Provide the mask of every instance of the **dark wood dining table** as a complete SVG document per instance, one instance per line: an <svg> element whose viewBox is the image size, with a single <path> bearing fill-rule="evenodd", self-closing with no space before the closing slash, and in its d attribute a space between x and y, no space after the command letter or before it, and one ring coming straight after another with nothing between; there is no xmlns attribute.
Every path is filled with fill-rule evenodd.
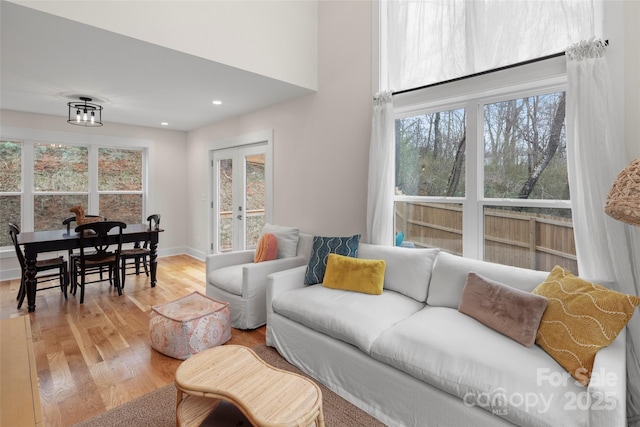
<svg viewBox="0 0 640 427"><path fill-rule="evenodd" d="M80 235L72 230L62 229L60 230L27 232L23 232L18 235L18 243L24 247L26 266L26 284L28 307L28 312L35 312L36 286L36 267L37 257L39 253L76 249L80 247ZM150 271L151 287L155 287L156 283L157 259L157 248L159 240L159 234L164 229L149 229L149 224L128 224L122 231L122 243L142 242L149 238L150 242ZM112 241L117 241L115 233Z"/></svg>

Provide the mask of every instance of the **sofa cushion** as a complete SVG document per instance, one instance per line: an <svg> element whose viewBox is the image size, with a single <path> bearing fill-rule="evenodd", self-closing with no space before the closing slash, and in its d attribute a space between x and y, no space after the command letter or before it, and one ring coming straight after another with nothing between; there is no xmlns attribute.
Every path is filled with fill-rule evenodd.
<svg viewBox="0 0 640 427"><path fill-rule="evenodd" d="M386 263L384 288L398 292L421 302L426 300L432 269L439 251L438 249L416 249L360 243L357 257L367 259L383 259Z"/></svg>
<svg viewBox="0 0 640 427"><path fill-rule="evenodd" d="M299 229L294 227L289 227L270 224L266 223L263 228L261 236L268 233L276 235L278 246L277 258L282 258L295 257L297 252L297 247L299 236Z"/></svg>
<svg viewBox="0 0 640 427"><path fill-rule="evenodd" d="M374 260L353 258L331 253L328 256L327 265L324 278L322 285L328 288L360 292L376 295L380 295L383 290L385 264L385 260Z"/></svg>
<svg viewBox="0 0 640 427"><path fill-rule="evenodd" d="M500 282L509 286L529 292L546 279L548 272L538 271L486 262L458 256L441 251L437 256L429 284L427 301L427 305L448 307L457 309L461 301L462 293L466 280L467 273L472 271L494 281Z"/></svg>
<svg viewBox="0 0 640 427"><path fill-rule="evenodd" d="M423 308L424 304L392 291L385 291L380 296L326 288L321 285L312 285L303 288L299 288L288 291L278 296L272 303L273 308L276 313L317 331L360 348L364 352L369 353L372 344L379 335L393 325Z"/></svg>
<svg viewBox="0 0 640 427"><path fill-rule="evenodd" d="M254 255L254 262L256 263L273 260L277 258L278 244L277 239L275 235L270 233L263 234L258 243Z"/></svg>
<svg viewBox="0 0 640 427"><path fill-rule="evenodd" d="M242 295L243 271L243 267L246 265L250 265L250 263L234 265L217 269L210 272L207 277L207 281L216 287L236 295Z"/></svg>
<svg viewBox="0 0 640 427"><path fill-rule="evenodd" d="M458 308L459 311L472 317L489 327L513 339L528 348L535 343L536 335L540 321L548 303L547 298L511 287L485 278L471 271L467 276L467 280L463 292L461 302Z"/></svg>
<svg viewBox="0 0 640 427"><path fill-rule="evenodd" d="M632 317L636 308L640 303L640 297L624 294L584 280L557 265L550 273L547 279L533 290L534 294L543 295L549 299L549 304L543 316L537 335L536 342L566 369L572 376L586 386L589 382L596 353L603 347L610 345Z"/></svg>
<svg viewBox="0 0 640 427"><path fill-rule="evenodd" d="M586 394L586 389L567 376L562 368L538 346L525 347L498 332L483 325L472 318L452 308L426 306L423 310L398 323L382 334L372 347L371 356L433 386L462 399L467 406L479 406L517 425L571 426L588 424L586 410L565 410L572 405L575 409L575 398Z"/></svg>
<svg viewBox="0 0 640 427"><path fill-rule="evenodd" d="M329 253L334 253L345 256L355 257L357 256L360 234L352 236L344 237L330 237L314 236L311 254L304 280L304 284L309 285L317 284L323 281L326 268L327 260Z"/></svg>

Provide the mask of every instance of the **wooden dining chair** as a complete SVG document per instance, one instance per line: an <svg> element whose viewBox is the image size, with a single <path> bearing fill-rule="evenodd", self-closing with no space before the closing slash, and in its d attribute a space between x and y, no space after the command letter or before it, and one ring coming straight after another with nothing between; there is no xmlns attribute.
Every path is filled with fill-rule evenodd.
<svg viewBox="0 0 640 427"><path fill-rule="evenodd" d="M71 280L76 276L76 272L74 271L74 267L76 264L75 260L79 257L79 252L74 252L74 249L69 249L68 252L69 269L69 273ZM64 219L61 223L66 226L66 235L70 235L71 231L71 227L75 229L74 223L76 223L76 216L75 216ZM100 273L99 279L95 281L104 281L103 275L104 271L104 267L97 267L97 271ZM86 218L101 218L105 221L108 219L99 215L85 215ZM91 281L86 283L92 283Z"/></svg>
<svg viewBox="0 0 640 427"><path fill-rule="evenodd" d="M109 272L109 280L117 289L118 295L122 295L119 273L120 256L122 248L122 230L127 227L125 223L116 221L105 221L85 224L76 227L75 231L79 233L80 237L80 255L74 259L75 265L73 266L74 276L72 283L72 294L75 295L79 285L81 291L80 300L81 305L84 301L84 296L85 284L87 284L87 275L95 272L98 267L108 268ZM109 239L115 237L115 241L110 242ZM116 233L111 232L115 229Z"/></svg>
<svg viewBox="0 0 640 427"><path fill-rule="evenodd" d="M123 249L121 253L121 285L124 289L126 274L132 274L139 275L141 264L144 269L146 276L149 276L150 240L150 236L142 243L137 241L133 249ZM157 214L154 214L147 217L149 231L154 230L159 230L161 215ZM130 273L126 273L127 266L131 267L135 267L135 271Z"/></svg>
<svg viewBox="0 0 640 427"><path fill-rule="evenodd" d="M67 263L61 255L60 257L41 260L36 261L36 291L59 287L67 300L67 287L69 283L69 279ZM16 254L20 264L22 272L20 285L17 297L18 304L16 308L20 309L22 305L27 292L26 285L26 262L24 254L18 242L18 236L20 233L20 228L13 223L9 223L9 232L12 241L15 247ZM38 287L39 283L48 282L58 280L60 284L46 287ZM58 269L56 273L41 274L39 273Z"/></svg>

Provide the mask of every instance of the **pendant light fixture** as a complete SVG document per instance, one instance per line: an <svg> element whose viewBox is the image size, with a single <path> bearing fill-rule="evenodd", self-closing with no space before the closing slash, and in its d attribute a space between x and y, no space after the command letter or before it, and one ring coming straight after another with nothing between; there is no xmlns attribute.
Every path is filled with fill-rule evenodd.
<svg viewBox="0 0 640 427"><path fill-rule="evenodd" d="M68 118L67 122L74 125L89 127L98 127L103 126L101 115L103 107L97 104L91 102L92 98L81 96L79 96L80 101L68 102Z"/></svg>

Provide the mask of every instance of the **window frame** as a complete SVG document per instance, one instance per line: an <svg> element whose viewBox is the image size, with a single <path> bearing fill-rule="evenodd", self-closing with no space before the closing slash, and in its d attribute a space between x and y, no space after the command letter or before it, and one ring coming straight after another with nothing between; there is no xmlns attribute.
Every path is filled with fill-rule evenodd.
<svg viewBox="0 0 640 427"><path fill-rule="evenodd" d="M142 194L142 215L140 221L143 222L147 215L147 208L150 202L149 187L150 166L153 155L153 142L148 140L122 138L99 135L78 134L65 132L47 132L45 137L39 129L15 128L7 127L2 129L1 139L5 141L14 141L22 144L21 161L21 192L1 193L5 195L21 195L21 230L26 231L34 231L34 199L36 195L64 195L79 194L88 196L88 212L97 212L99 208L99 200L100 194ZM34 190L33 172L34 168L34 148L36 144L46 144L86 146L89 150L88 179L88 192L43 192ZM142 188L141 192L121 191L98 191L98 148L106 148L142 151ZM0 252L9 256L14 255L12 246L0 247Z"/></svg>
<svg viewBox="0 0 640 427"><path fill-rule="evenodd" d="M571 200L521 199L510 199L488 198L484 197L484 161L483 110L485 104L547 93L567 91L565 57L559 57L510 69L453 82L429 87L394 96L394 120L414 116L462 108L466 110L467 140L465 150L465 197L415 196L401 196L393 195L394 211L396 201L433 202L449 204L461 204L463 209L462 234L463 257L484 260L484 208L493 206L571 209Z"/></svg>

